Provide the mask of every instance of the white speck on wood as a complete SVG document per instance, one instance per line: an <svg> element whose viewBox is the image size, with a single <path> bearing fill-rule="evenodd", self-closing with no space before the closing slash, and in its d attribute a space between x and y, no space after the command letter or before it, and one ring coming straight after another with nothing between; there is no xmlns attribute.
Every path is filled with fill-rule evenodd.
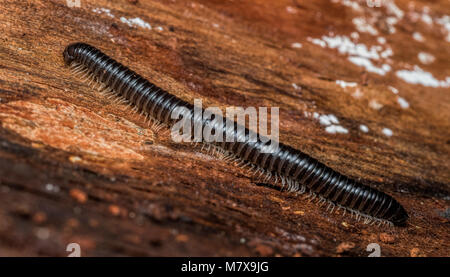
<svg viewBox="0 0 450 277"><path fill-rule="evenodd" d="M362 132L367 133L368 133L369 129L366 125L361 124L359 127Z"/></svg>
<svg viewBox="0 0 450 277"><path fill-rule="evenodd" d="M379 103L376 99L372 99L369 103L369 107L376 110L380 110L383 106L383 104Z"/></svg>
<svg viewBox="0 0 450 277"><path fill-rule="evenodd" d="M302 48L302 44L298 42L295 42L291 44L292 49L293 48L298 48L296 49Z"/></svg>
<svg viewBox="0 0 450 277"><path fill-rule="evenodd" d="M147 29L151 30L152 28L150 24L139 18L134 18L128 19L124 17L121 17L120 20L124 23L131 27L136 26Z"/></svg>
<svg viewBox="0 0 450 277"><path fill-rule="evenodd" d="M394 94L398 94L399 91L397 91L399 90L394 87L390 86L388 87Z"/></svg>
<svg viewBox="0 0 450 277"><path fill-rule="evenodd" d="M446 77L446 79L442 81L438 80L430 73L423 70L419 67L415 65L414 70L400 70L396 72L396 76L401 79L408 83L413 84L419 84L424 86L433 87L443 87L447 88L450 87L450 77Z"/></svg>
<svg viewBox="0 0 450 277"><path fill-rule="evenodd" d="M339 133L343 134L347 134L348 132L349 131L345 128L339 125L331 125L325 128L326 133L327 132L333 134Z"/></svg>
<svg viewBox="0 0 450 277"><path fill-rule="evenodd" d="M417 32L414 32L413 35L413 39L420 42L424 42L425 40L423 36L422 37L421 33Z"/></svg>
<svg viewBox="0 0 450 277"><path fill-rule="evenodd" d="M341 80L336 80L336 84L337 84L343 88L345 89L347 87L356 87L357 85L357 83L353 82L348 82Z"/></svg>
<svg viewBox="0 0 450 277"><path fill-rule="evenodd" d="M391 137L393 135L393 131L391 129L387 128L383 128L382 131L383 134L389 137Z"/></svg>
<svg viewBox="0 0 450 277"><path fill-rule="evenodd" d="M404 98L400 97L399 98L398 96L397 101L401 107L405 109L408 108L409 108L409 104Z"/></svg>
<svg viewBox="0 0 450 277"><path fill-rule="evenodd" d="M434 62L435 61L435 57L431 54L424 52L420 52L418 55L418 59L419 59L421 63L426 64L430 64Z"/></svg>

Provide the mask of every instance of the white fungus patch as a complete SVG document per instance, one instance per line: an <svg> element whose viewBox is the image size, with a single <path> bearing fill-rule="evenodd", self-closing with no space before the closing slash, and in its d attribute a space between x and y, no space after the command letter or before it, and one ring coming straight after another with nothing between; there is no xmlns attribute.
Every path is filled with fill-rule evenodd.
<svg viewBox="0 0 450 277"><path fill-rule="evenodd" d="M430 64L434 62L435 61L435 57L432 54L424 52L420 52L418 55L418 59L419 59L421 63L426 64Z"/></svg>
<svg viewBox="0 0 450 277"><path fill-rule="evenodd" d="M401 19L402 19L405 14L396 4L395 6L395 2L391 0L387 0L383 2L385 3L386 9L388 13L394 15L396 18Z"/></svg>
<svg viewBox="0 0 450 277"><path fill-rule="evenodd" d="M337 118L337 117L332 114L329 114L328 117L331 122L331 123L338 124L339 124L339 122Z"/></svg>
<svg viewBox="0 0 450 277"><path fill-rule="evenodd" d="M58 193L60 190L59 186L49 183L45 185L45 189L49 192L51 192Z"/></svg>
<svg viewBox="0 0 450 277"><path fill-rule="evenodd" d="M359 39L359 33L357 32L352 32L350 35L351 38L356 41Z"/></svg>
<svg viewBox="0 0 450 277"><path fill-rule="evenodd" d="M323 125L330 125L331 123L331 121L329 120L327 115L322 115L320 116L319 117L319 123Z"/></svg>
<svg viewBox="0 0 450 277"><path fill-rule="evenodd" d="M372 99L369 103L369 107L375 110L380 110L383 106L383 104L379 103L376 99Z"/></svg>
<svg viewBox="0 0 450 277"><path fill-rule="evenodd" d="M340 133L341 134L347 134L348 130L339 124L339 119L338 121L337 117L332 114L328 114L330 115L320 115L318 118L321 125L325 125L325 131L332 134Z"/></svg>
<svg viewBox="0 0 450 277"><path fill-rule="evenodd" d="M391 0L379 0L380 6L386 7L386 16L382 18L379 17L379 12L377 6L371 7L368 1L361 0L360 2L364 2L364 5L370 7L367 9L358 11L361 15L361 17L355 17L352 21L356 27L359 31L368 33L372 35L377 35L379 31L373 26L380 21L383 21L385 27L386 26L388 32L391 34L395 33L396 30L395 25L404 17L404 12Z"/></svg>
<svg viewBox="0 0 450 277"><path fill-rule="evenodd" d="M347 87L356 87L357 85L357 83L353 82L348 82L341 80L336 80L336 84L337 84L343 88L345 89Z"/></svg>
<svg viewBox="0 0 450 277"><path fill-rule="evenodd" d="M396 5L394 1L390 0L389 1L385 0L384 3L384 4L386 7L388 13L393 15L394 16L398 19L402 19L404 15L404 12Z"/></svg>
<svg viewBox="0 0 450 277"><path fill-rule="evenodd" d="M414 32L413 35L413 39L420 42L424 42L425 40L421 33L417 32Z"/></svg>
<svg viewBox="0 0 450 277"><path fill-rule="evenodd" d="M364 33L368 33L375 36L378 35L378 31L377 30L372 24L372 22L368 22L366 18L362 17L357 17L353 18L352 22L355 26L358 31Z"/></svg>
<svg viewBox="0 0 450 277"><path fill-rule="evenodd" d="M330 115L321 115L319 116L319 120L320 124L324 125L339 124L339 119L338 121L337 117L332 114L328 114Z"/></svg>
<svg viewBox="0 0 450 277"><path fill-rule="evenodd" d="M361 98L363 95L362 91L358 88L357 87L352 95L352 97L356 98L357 99Z"/></svg>
<svg viewBox="0 0 450 277"><path fill-rule="evenodd" d="M401 107L401 108L405 109L409 108L409 104L404 98L400 97L399 98L398 96L397 101Z"/></svg>
<svg viewBox="0 0 450 277"><path fill-rule="evenodd" d="M297 85L296 83L292 83L292 87L296 90L301 91L302 90L301 86Z"/></svg>
<svg viewBox="0 0 450 277"><path fill-rule="evenodd" d="M365 133L368 133L369 129L366 125L361 124L359 127L360 130Z"/></svg>
<svg viewBox="0 0 450 277"><path fill-rule="evenodd" d="M332 0L333 3L339 3L343 5L351 8L355 11L362 11L362 8L357 1L345 0Z"/></svg>
<svg viewBox="0 0 450 277"><path fill-rule="evenodd" d="M384 64L380 67L375 66L370 59L362 57L354 56L352 56L348 58L351 62L358 66L363 67L369 72L372 72L380 75L384 75L391 70L391 68L388 64Z"/></svg>
<svg viewBox="0 0 450 277"><path fill-rule="evenodd" d="M320 39L314 38L308 38L308 40L314 44L318 45L322 47L327 47L333 49L337 49L339 53L349 55L348 60L353 63L361 67L364 67L367 71L375 73L380 75L384 75L392 69L388 64L383 64L379 66L374 65L372 61L377 61L381 59L386 59L393 55L392 49L388 47L384 48L380 45L373 46L369 48L364 44L360 43L355 43L345 36L341 36L324 36Z"/></svg>
<svg viewBox="0 0 450 277"><path fill-rule="evenodd" d="M332 134L340 133L343 134L347 134L348 132L349 131L345 128L339 125L330 125L325 128L325 131Z"/></svg>
<svg viewBox="0 0 450 277"><path fill-rule="evenodd" d="M450 31L450 17L449 15L445 15L441 17L436 19L436 23L440 25L448 31Z"/></svg>
<svg viewBox="0 0 450 277"><path fill-rule="evenodd" d="M384 5L386 8L387 14L389 15L385 20L386 26L387 24L388 32L391 34L395 33L396 30L395 26L404 16L404 12L397 6L396 5L394 1L390 0L386 0L384 1Z"/></svg>
<svg viewBox="0 0 450 277"><path fill-rule="evenodd" d="M423 70L418 66L414 66L414 70L400 70L396 72L396 76L401 79L411 84L419 84L425 86L438 88L436 87L442 87L446 88L450 87L450 77L446 77L446 79L441 81L437 79L430 73Z"/></svg>
<svg viewBox="0 0 450 277"><path fill-rule="evenodd" d="M399 90L394 87L390 86L388 87L394 94L398 94L399 91L397 91Z"/></svg>
<svg viewBox="0 0 450 277"><path fill-rule="evenodd" d="M359 56L371 59L379 59L380 56L376 48L376 47L367 48L367 46L363 44L356 44L349 39L348 37L344 36L338 36L330 37L332 36L322 36L322 39L312 39L311 42L319 45L323 47L327 46L332 49L336 49L342 54L346 54L350 55Z"/></svg>
<svg viewBox="0 0 450 277"><path fill-rule="evenodd" d="M315 39L311 38L308 38L308 40L314 44L321 46L323 48L325 48L327 46L326 42L320 39L314 38Z"/></svg>
<svg viewBox="0 0 450 277"><path fill-rule="evenodd" d="M151 30L152 28L150 24L139 18L132 18L128 19L124 17L120 17L120 21L126 24L131 27L136 26L147 29ZM112 14L110 9L104 8L95 8L91 10L94 11L92 12L99 14L104 14L111 18L115 18L114 14ZM159 31L164 31L163 27L159 26L155 28Z"/></svg>
<svg viewBox="0 0 450 277"><path fill-rule="evenodd" d="M408 14L410 18L413 22L421 21L427 25L430 26L434 24L433 18L429 15L430 9L429 7L425 6L421 12L411 11Z"/></svg>
<svg viewBox="0 0 450 277"><path fill-rule="evenodd" d="M397 6L393 0L380 0L369 2L369 0L332 0L333 3L339 3L347 7L350 7L352 10L361 15L352 20L354 24L358 31L368 33L375 36L378 32L374 25L380 20L384 21L387 31L391 34L396 32L395 25L404 17L404 12ZM379 7L386 7L386 16L381 19L380 16Z"/></svg>
<svg viewBox="0 0 450 277"><path fill-rule="evenodd" d="M291 6L287 6L286 9L287 12L291 14L295 14L297 13L297 9L296 8Z"/></svg>
<svg viewBox="0 0 450 277"><path fill-rule="evenodd" d="M442 32L444 33L445 38L447 42L450 42L450 16L446 15L445 15L440 18L437 18L436 21L437 24L441 25Z"/></svg>
<svg viewBox="0 0 450 277"><path fill-rule="evenodd" d="M105 14L110 17L113 18L114 18L116 17L112 14L110 9L104 8L94 8L92 11L95 13L101 14Z"/></svg>
<svg viewBox="0 0 450 277"><path fill-rule="evenodd" d="M340 133L341 134L347 134L348 130L339 124L339 120L338 119L335 115L331 114L325 115L326 114L320 115L320 114L316 112L312 113L305 111L304 113L305 117L312 117L317 120L318 120L320 124L326 126L325 131L332 134Z"/></svg>
<svg viewBox="0 0 450 277"><path fill-rule="evenodd" d="M429 11L430 11L429 7L424 7L422 11L420 12L414 11L414 10L409 12L408 15L411 21L414 22L421 21L430 27L434 25L434 24L439 25L440 25L441 29L441 31L444 35L445 40L450 43L450 16L448 15L444 15L441 17L434 17L434 18L429 15ZM410 8L414 9L414 5Z"/></svg>
<svg viewBox="0 0 450 277"><path fill-rule="evenodd" d="M146 29L152 30L150 29L152 29L151 25L140 18L136 17L137 18L132 18L128 19L124 17L121 17L120 20L124 23L131 27L136 26Z"/></svg>
<svg viewBox="0 0 450 277"><path fill-rule="evenodd" d="M389 137L391 137L393 135L393 131L391 129L387 128L383 128L382 131L383 134Z"/></svg>
<svg viewBox="0 0 450 277"><path fill-rule="evenodd" d="M386 49L380 53L380 56L385 59L393 55L393 52L391 48L388 48Z"/></svg>
<svg viewBox="0 0 450 277"><path fill-rule="evenodd" d="M421 18L422 22L427 23L425 24L431 25L433 24L433 20L430 15L426 13L422 13Z"/></svg>
<svg viewBox="0 0 450 277"><path fill-rule="evenodd" d="M383 37L378 37L377 40L378 43L381 44L385 44L386 43L386 39Z"/></svg>
<svg viewBox="0 0 450 277"><path fill-rule="evenodd" d="M293 48L298 48L296 49L302 48L302 44L298 42L295 42L291 44L292 49Z"/></svg>

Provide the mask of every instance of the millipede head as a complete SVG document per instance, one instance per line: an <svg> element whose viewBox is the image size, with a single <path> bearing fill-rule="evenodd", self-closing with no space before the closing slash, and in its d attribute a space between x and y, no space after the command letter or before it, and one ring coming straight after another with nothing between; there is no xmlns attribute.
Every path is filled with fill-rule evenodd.
<svg viewBox="0 0 450 277"><path fill-rule="evenodd" d="M75 44L71 44L66 47L63 53L63 55L64 61L66 65L70 65L75 59L75 55L76 43Z"/></svg>
<svg viewBox="0 0 450 277"><path fill-rule="evenodd" d="M73 43L67 46L64 51L63 54L64 61L66 65L70 65L76 58L76 54L77 50L88 47L91 47L87 44L78 42L77 43Z"/></svg>

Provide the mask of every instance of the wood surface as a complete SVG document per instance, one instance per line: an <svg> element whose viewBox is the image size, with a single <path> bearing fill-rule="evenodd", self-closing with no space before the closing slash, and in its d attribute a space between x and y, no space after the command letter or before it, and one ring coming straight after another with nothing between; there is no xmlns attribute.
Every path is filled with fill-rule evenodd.
<svg viewBox="0 0 450 277"><path fill-rule="evenodd" d="M0 1L0 228L0 256L67 256L66 246L73 242L80 244L83 256L368 256L367 244L379 243L382 256L449 256L450 150L450 88L408 83L397 76L395 72L419 66L439 81L450 77L450 42L445 39L447 31L436 22L450 12L450 1L394 1L404 15L395 25L395 33L389 33L390 12L387 7L368 7L364 1L349 1L359 6L360 10L341 4L347 1L171 1L81 0L81 7L69 7L64 0ZM390 228L365 225L346 215L334 214L293 194L282 192L270 184L260 184L246 171L186 144L175 144L166 132L156 133L146 126L142 118L99 94L71 73L62 60L62 51L70 43L79 41L92 44L168 91L188 101L201 98L204 106L280 107L280 140L309 154L336 170L394 196L407 210L411 218L405 228ZM394 54L384 61L393 69L383 76L349 62L348 54L314 44L311 39L340 35L348 37L358 32L357 44L389 46ZM334 114L347 133L330 133L313 114L322 115ZM366 18L377 31L378 36L357 30L353 20L356 16ZM436 59L424 65L417 57L420 52L431 53ZM341 87L336 80L357 83L352 87ZM136 17L152 26L129 23ZM423 41L413 39L414 32L422 33ZM398 97L406 100L410 107L401 107ZM382 132L385 127L392 131L391 137ZM362 124L369 128L367 134L359 129ZM379 36L387 39L383 45L378 42ZM390 86L398 89L398 94L391 92ZM428 25L426 15L432 19Z"/></svg>

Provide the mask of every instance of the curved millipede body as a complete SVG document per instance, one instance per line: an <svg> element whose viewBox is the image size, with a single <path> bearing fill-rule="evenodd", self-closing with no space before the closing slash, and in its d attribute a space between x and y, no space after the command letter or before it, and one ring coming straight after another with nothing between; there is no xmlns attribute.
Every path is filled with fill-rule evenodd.
<svg viewBox="0 0 450 277"><path fill-rule="evenodd" d="M319 199L319 202L328 203L328 208L335 208L350 212L358 218L364 218L365 222L404 225L408 218L406 211L395 199L386 194L347 177L337 172L311 157L294 148L280 143L277 149L270 153L266 153L262 150L265 145L259 138L256 142L247 139L253 132L245 128L228 128L223 125L212 124L211 120L195 116L193 110L195 106L159 88L131 70L117 62L92 46L82 43L68 45L63 54L66 65L72 66L77 73L84 73L87 78L100 84L101 88L122 100L132 105L136 111L161 124L169 126L174 124L175 120L171 118L171 113L178 108L182 108L193 123L211 127L217 132L221 132L234 138L233 142L215 142L209 143L224 153L232 160L238 160L249 165L257 172L265 173L266 180L274 179L281 181L283 186L289 191L302 192L308 191L311 198Z"/></svg>

